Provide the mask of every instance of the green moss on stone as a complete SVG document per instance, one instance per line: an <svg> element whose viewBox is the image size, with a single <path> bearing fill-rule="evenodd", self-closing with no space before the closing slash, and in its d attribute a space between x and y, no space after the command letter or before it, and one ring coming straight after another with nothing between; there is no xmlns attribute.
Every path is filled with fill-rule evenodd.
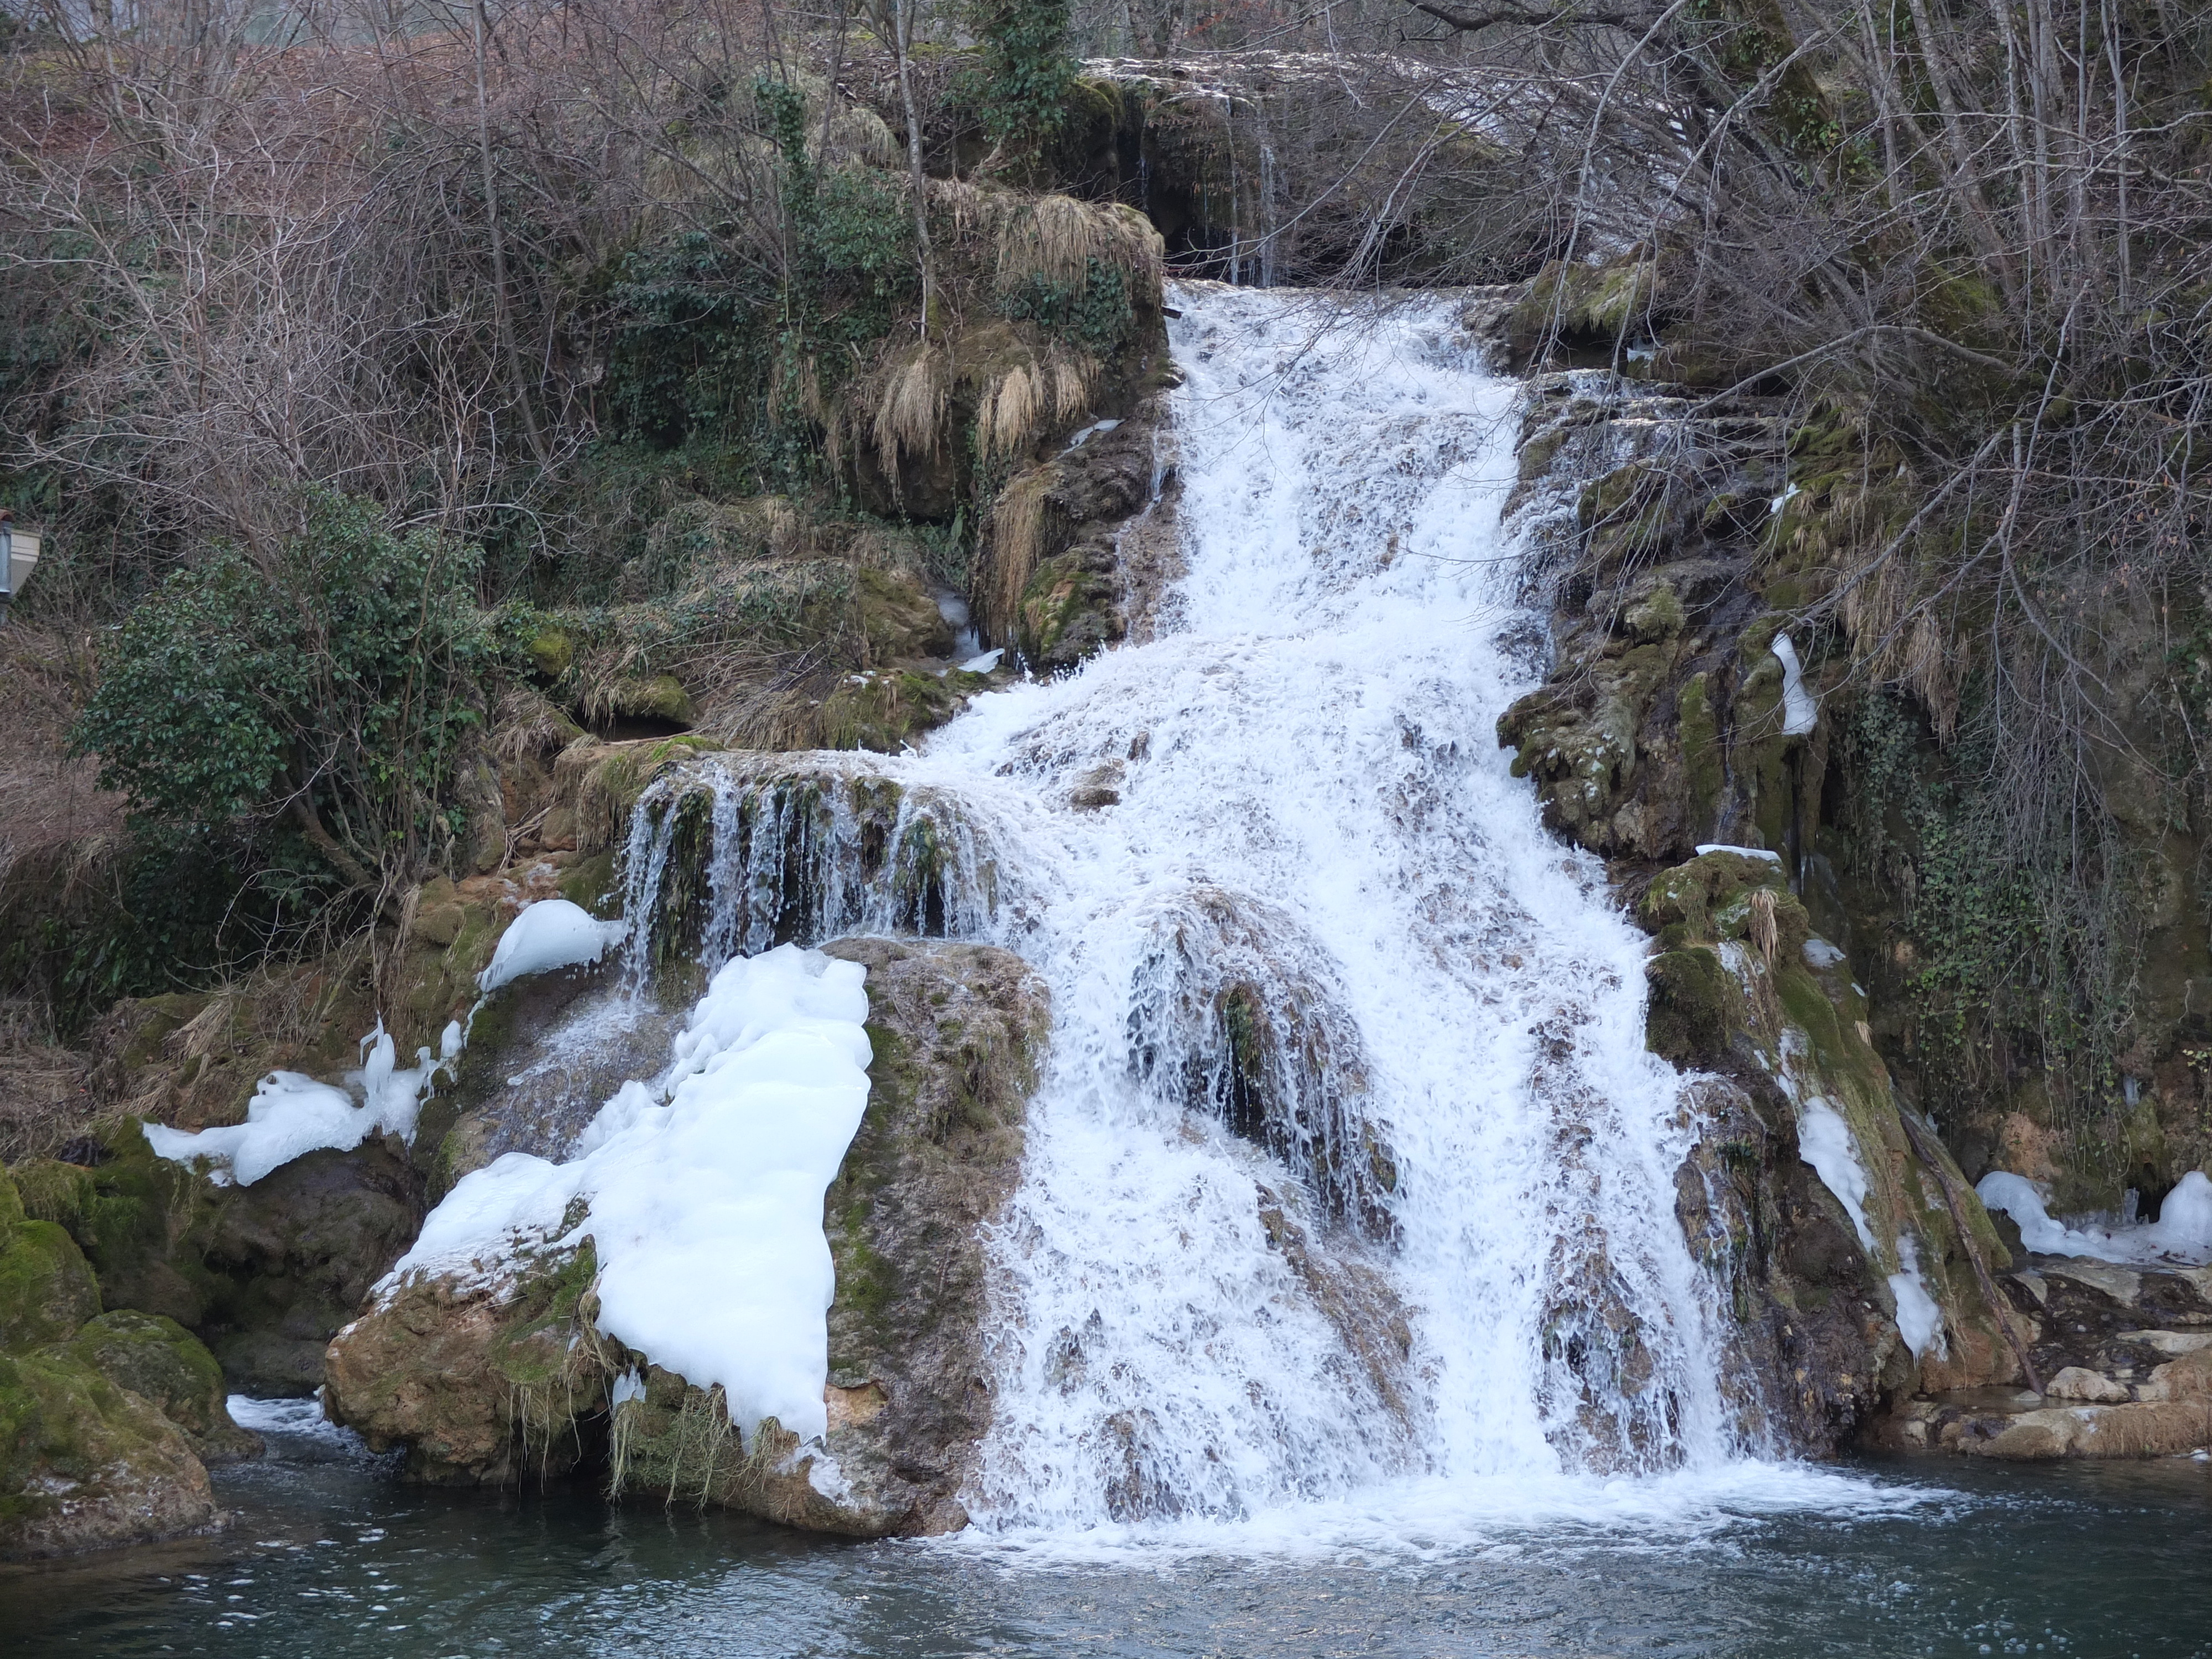
<svg viewBox="0 0 2212 1659"><path fill-rule="evenodd" d="M0 1234L0 1349L27 1349L62 1340L100 1312L100 1290L91 1267L67 1231L53 1222L23 1219Z"/></svg>
<svg viewBox="0 0 2212 1659"><path fill-rule="evenodd" d="M1700 945L1662 952L1645 964L1650 994L1647 1018L1647 1047L1663 1057L1683 1064L1725 1052L1737 1017L1735 1006L1740 999L1733 979L1714 950Z"/></svg>
<svg viewBox="0 0 2212 1659"><path fill-rule="evenodd" d="M179 1430L155 1408L72 1357L46 1352L17 1356L0 1352L0 1553L84 1547L158 1535L204 1522L210 1512L204 1475Z"/></svg>
<svg viewBox="0 0 2212 1659"><path fill-rule="evenodd" d="M1689 817L1694 836L1711 833L1717 822L1725 775L1722 744L1711 702L1709 675L1699 672L1685 683L1678 696L1679 729L1689 798Z"/></svg>
<svg viewBox="0 0 2212 1659"><path fill-rule="evenodd" d="M258 1447L258 1438L238 1428L228 1412L226 1384L220 1366L204 1346L171 1318L119 1309L88 1322L71 1339L48 1352L78 1362L155 1406L187 1434L201 1456L228 1460L251 1455Z"/></svg>

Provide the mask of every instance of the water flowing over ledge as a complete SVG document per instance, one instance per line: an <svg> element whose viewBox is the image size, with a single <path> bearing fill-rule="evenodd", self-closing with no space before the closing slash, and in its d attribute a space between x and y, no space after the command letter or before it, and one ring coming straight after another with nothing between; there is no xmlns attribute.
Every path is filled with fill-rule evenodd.
<svg viewBox="0 0 2212 1659"><path fill-rule="evenodd" d="M1683 1241L1672 1184L1694 1129L1674 1074L1643 1048L1641 939L1611 906L1599 866L1553 842L1494 741L1495 718L1531 680L1501 505L1511 479L1516 386L1486 371L1448 296L1390 304L1191 288L1175 329L1185 578L1171 633L1097 659L1076 677L991 696L886 775L939 791L992 830L1002 906L992 931L1045 972L1058 1010L1048 1072L1032 1108L1026 1176L997 1242L999 1400L971 1508L988 1531L1227 1521L1435 1478L1536 1482L1724 1466L1737 1454L1712 1290Z"/></svg>

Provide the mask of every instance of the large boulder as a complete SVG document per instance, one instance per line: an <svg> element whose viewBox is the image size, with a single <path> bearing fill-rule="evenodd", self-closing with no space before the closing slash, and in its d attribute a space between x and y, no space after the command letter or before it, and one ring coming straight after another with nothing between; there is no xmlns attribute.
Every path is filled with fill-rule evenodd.
<svg viewBox="0 0 2212 1659"><path fill-rule="evenodd" d="M183 1431L150 1403L70 1357L51 1353L0 1354L0 1558L49 1555L172 1536L210 1527L216 1517L206 1472Z"/></svg>
<svg viewBox="0 0 2212 1659"><path fill-rule="evenodd" d="M27 1218L13 1180L0 1171L0 1558L44 1555L170 1536L210 1526L216 1519L199 1447L221 1455L249 1455L258 1444L232 1425L222 1403L220 1375L205 1349L174 1324L131 1315L101 1315L94 1273L67 1231L50 1221Z"/></svg>
<svg viewBox="0 0 2212 1659"><path fill-rule="evenodd" d="M46 1159L18 1166L15 1173L29 1211L75 1243L97 1274L100 1302L173 1320L197 1334L215 1354L231 1385L241 1392L279 1395L310 1393L322 1380L322 1354L331 1335L357 1311L369 1288L414 1238L423 1211L424 1179L404 1146L387 1136L374 1137L353 1150L308 1152L249 1186L216 1185L208 1176L155 1156L136 1120L127 1120L106 1139L98 1165L81 1166Z"/></svg>
<svg viewBox="0 0 2212 1659"><path fill-rule="evenodd" d="M258 1436L240 1427L229 1415L223 1371L208 1349L173 1319L118 1309L88 1321L68 1340L48 1351L77 1362L150 1404L183 1431L195 1453L206 1464L237 1462L259 1455L264 1445Z"/></svg>
<svg viewBox="0 0 2212 1659"><path fill-rule="evenodd" d="M596 1328L595 1261L581 1206L568 1222L582 1237L454 1272L391 1284L331 1345L325 1369L330 1413L380 1448L404 1447L410 1474L427 1482L499 1484L589 1471L613 1489L724 1505L796 1526L864 1537L941 1532L965 1524L957 1498L990 1417L983 1340L985 1237L1018 1177L1024 1115L1048 1024L1045 988L1018 957L991 947L917 939L859 939L825 945L827 953L867 966L872 1061L866 1115L824 1200L823 1227L837 1274L828 1323L827 1437L805 1445L775 1424L732 1425L718 1390L703 1390L607 1338Z"/></svg>

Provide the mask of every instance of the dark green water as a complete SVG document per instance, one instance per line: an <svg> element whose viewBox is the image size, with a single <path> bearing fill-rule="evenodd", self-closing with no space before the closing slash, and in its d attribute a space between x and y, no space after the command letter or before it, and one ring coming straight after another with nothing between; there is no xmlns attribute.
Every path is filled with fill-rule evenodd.
<svg viewBox="0 0 2212 1659"><path fill-rule="evenodd" d="M47 1566L0 1570L0 1651L9 1656L191 1654L347 1659L353 1656L1355 1656L1849 1655L2212 1655L2212 1470L2191 1462L2009 1470L1948 1462L1860 1465L1857 1503L1796 1513L1705 1516L1695 1524L1495 1524L1445 1543L1368 1552L1343 1546L1236 1558L1187 1547L1075 1560L1061 1552L957 1544L830 1544L724 1516L565 1496L503 1496L415 1490L330 1435L273 1432L270 1459L217 1476L234 1522L221 1536ZM1938 1485L1951 1494L1897 1509L1898 1498Z"/></svg>

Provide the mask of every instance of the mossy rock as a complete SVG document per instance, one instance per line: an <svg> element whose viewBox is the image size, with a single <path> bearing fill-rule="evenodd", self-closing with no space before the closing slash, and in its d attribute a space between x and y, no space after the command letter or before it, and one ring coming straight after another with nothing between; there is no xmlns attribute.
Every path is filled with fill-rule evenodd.
<svg viewBox="0 0 2212 1659"><path fill-rule="evenodd" d="M222 1370L207 1348L172 1318L119 1309L88 1321L70 1340L49 1351L79 1362L155 1406L185 1433L204 1462L234 1462L259 1454L260 1437L239 1427L228 1414Z"/></svg>
<svg viewBox="0 0 2212 1659"><path fill-rule="evenodd" d="M1749 894L1763 889L1773 893L1779 943L1793 950L1801 949L1810 928L1801 902L1790 894L1779 861L1732 851L1717 851L1699 855L1654 878L1637 910L1640 922L1669 947L1743 937L1749 920Z"/></svg>
<svg viewBox="0 0 2212 1659"><path fill-rule="evenodd" d="M664 673L619 682L608 694L608 704L613 714L628 719L659 720L688 727L698 720L698 711L684 685L672 673Z"/></svg>
<svg viewBox="0 0 2212 1659"><path fill-rule="evenodd" d="M1018 611L1017 642L1024 657L1038 671L1048 672L1076 665L1116 640L1121 633L1115 606L1115 591L1110 561L1092 550L1076 548L1041 562L1024 588Z"/></svg>
<svg viewBox="0 0 2212 1659"><path fill-rule="evenodd" d="M1531 281L1505 319L1507 338L1523 354L1535 349L1555 328L1559 336L1572 343L1607 343L1632 337L1649 325L1654 290L1654 267L1650 262L1638 260L1593 264L1579 261L1552 261Z"/></svg>
<svg viewBox="0 0 2212 1659"><path fill-rule="evenodd" d="M64 1340L100 1312L100 1291L93 1269L65 1229L48 1220L21 1220L0 1233L0 1350L26 1350Z"/></svg>
<svg viewBox="0 0 2212 1659"><path fill-rule="evenodd" d="M1736 1008L1741 996L1733 977L1711 947L1694 945L1662 952L1645 964L1650 994L1646 1024L1647 1046L1656 1054L1682 1065L1725 1053L1739 1018Z"/></svg>
<svg viewBox="0 0 2212 1659"><path fill-rule="evenodd" d="M937 602L918 578L906 572L863 568L859 575L857 592L860 620L871 662L888 665L904 659L945 658L954 649L954 631L939 611Z"/></svg>
<svg viewBox="0 0 2212 1659"><path fill-rule="evenodd" d="M1694 836L1708 833L1715 825L1725 783L1725 769L1722 740L1712 704L1710 676L1701 672L1685 681L1677 697L1678 728L1688 794L1688 820Z"/></svg>
<svg viewBox="0 0 2212 1659"><path fill-rule="evenodd" d="M560 896L599 917L611 918L620 913L623 884L614 854L602 853L580 860L563 872L559 882Z"/></svg>
<svg viewBox="0 0 2212 1659"><path fill-rule="evenodd" d="M821 708L819 725L823 746L833 749L860 749L894 754L915 737L947 721L961 708L967 690L983 683L982 677L951 672L941 677L928 673L897 671L848 677Z"/></svg>
<svg viewBox="0 0 2212 1659"><path fill-rule="evenodd" d="M202 1262L196 1249L185 1242L221 1203L217 1191L204 1179L175 1163L155 1157L137 1120L129 1119L107 1134L100 1164L90 1169L46 1160L25 1163L15 1170L27 1210L33 1216L64 1228L98 1278L100 1302L111 1308L131 1308L196 1326L229 1286Z"/></svg>
<svg viewBox="0 0 2212 1659"><path fill-rule="evenodd" d="M208 1478L184 1432L156 1407L73 1357L49 1352L21 1356L0 1354L0 1558L37 1557L173 1536L209 1527L216 1518Z"/></svg>
<svg viewBox="0 0 2212 1659"><path fill-rule="evenodd" d="M575 653L575 640L568 629L556 625L549 625L540 629L525 646L525 652L535 671L547 680L557 680L566 674L574 663Z"/></svg>

